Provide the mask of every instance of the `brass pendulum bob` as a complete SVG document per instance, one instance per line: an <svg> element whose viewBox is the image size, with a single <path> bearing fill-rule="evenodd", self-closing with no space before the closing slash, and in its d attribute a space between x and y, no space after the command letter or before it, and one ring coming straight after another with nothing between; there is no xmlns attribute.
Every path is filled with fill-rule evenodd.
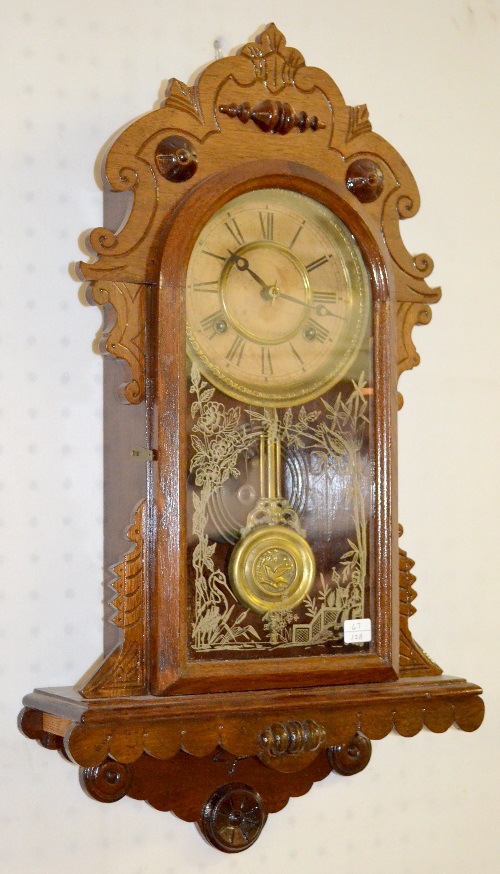
<svg viewBox="0 0 500 874"><path fill-rule="evenodd" d="M298 515L281 494L281 441L276 413L274 418L268 420L266 434L262 434L260 440L260 498L247 518L246 526L241 530L241 539L232 552L229 567L229 576L232 590L240 602L254 611L262 614L272 611L284 611L298 605L309 591L314 581L316 568L314 556L301 528Z"/></svg>

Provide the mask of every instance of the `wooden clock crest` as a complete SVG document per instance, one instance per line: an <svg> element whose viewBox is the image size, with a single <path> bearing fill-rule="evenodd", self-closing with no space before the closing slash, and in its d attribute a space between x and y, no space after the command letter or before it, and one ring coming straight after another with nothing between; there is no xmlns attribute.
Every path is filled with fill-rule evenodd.
<svg viewBox="0 0 500 874"><path fill-rule="evenodd" d="M108 568L103 657L74 688L38 689L24 699L21 731L80 765L82 785L92 797L108 803L129 795L198 824L208 841L225 852L239 852L255 842L268 816L331 772L352 775L368 764L373 740L393 730L410 737L423 727L442 732L454 723L468 732L479 727L484 713L478 686L446 676L414 641L407 625L415 597L413 563L397 545L395 443L398 375L419 362L411 334L415 324L426 324L441 293L425 283L433 265L428 255L410 256L401 240L398 221L416 214L420 201L413 177L398 153L371 129L366 106L349 107L325 72L309 67L272 24L254 42L206 67L193 88L172 79L164 105L131 124L112 144L105 163L107 212L116 231L98 227L89 238L96 260L80 266L92 300L104 311L105 471L105 561Z"/></svg>

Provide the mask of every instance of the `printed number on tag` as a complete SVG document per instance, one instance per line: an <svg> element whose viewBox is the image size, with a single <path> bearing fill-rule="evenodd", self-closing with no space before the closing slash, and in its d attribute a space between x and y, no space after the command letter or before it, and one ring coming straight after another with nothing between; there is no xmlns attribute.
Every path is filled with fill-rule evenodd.
<svg viewBox="0 0 500 874"><path fill-rule="evenodd" d="M351 620L346 620L344 623L344 643L359 643L371 641L371 621L368 617L363 619Z"/></svg>

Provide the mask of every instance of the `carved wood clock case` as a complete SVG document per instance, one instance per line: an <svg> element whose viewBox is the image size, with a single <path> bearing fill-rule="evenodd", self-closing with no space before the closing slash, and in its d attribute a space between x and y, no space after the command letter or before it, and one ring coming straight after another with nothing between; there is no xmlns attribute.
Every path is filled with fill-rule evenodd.
<svg viewBox="0 0 500 874"><path fill-rule="evenodd" d="M80 267L91 301L102 307L105 411L105 565L111 569L106 585L103 657L74 688L40 689L25 697L21 731L80 765L82 786L98 801L113 802L128 794L198 824L208 841L224 852L239 852L255 842L267 818L331 771L351 776L369 763L371 744L394 729L409 737L425 726L439 733L454 724L469 732L480 725L484 711L478 686L446 676L414 641L407 625L415 595L412 562L398 545L396 455L397 377L419 361L411 336L414 325L427 323L441 292L425 283L433 265L428 255L410 256L400 238L399 221L415 214L420 203L415 182L401 156L371 129L366 106L349 107L324 71L309 67L272 24L253 43L207 67L192 88L172 79L164 105L134 122L117 137L106 156L106 208L115 229L97 228L89 237L95 260Z"/></svg>

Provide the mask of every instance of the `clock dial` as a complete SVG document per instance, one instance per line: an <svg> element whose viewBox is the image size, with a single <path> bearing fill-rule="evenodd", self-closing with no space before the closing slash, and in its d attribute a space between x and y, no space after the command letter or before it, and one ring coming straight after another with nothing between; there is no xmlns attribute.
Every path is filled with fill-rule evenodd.
<svg viewBox="0 0 500 874"><path fill-rule="evenodd" d="M187 347L189 356L211 383L232 397L261 406L283 407L309 400L326 391L346 374L364 340L369 308L369 279L360 251L346 226L324 205L300 193L281 189L261 189L236 197L213 215L197 239L190 258L187 274Z"/></svg>

